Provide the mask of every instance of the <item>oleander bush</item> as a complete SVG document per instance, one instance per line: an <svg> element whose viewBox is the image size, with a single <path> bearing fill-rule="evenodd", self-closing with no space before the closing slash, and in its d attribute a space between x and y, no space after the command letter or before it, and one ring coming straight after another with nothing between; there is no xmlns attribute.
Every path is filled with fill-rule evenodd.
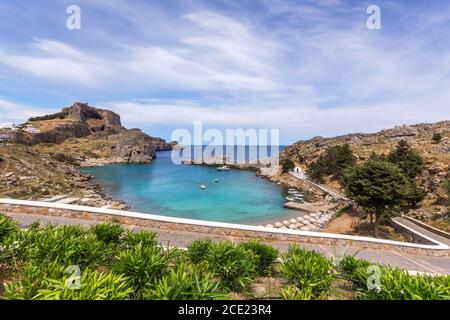
<svg viewBox="0 0 450 320"><path fill-rule="evenodd" d="M207 300L221 298L226 298L227 294L220 289L220 281L216 279L212 274L203 272L192 267L188 267L186 264L182 263L179 265L171 269L167 274L156 280L154 286L146 293L146 298L150 299L169 300Z"/></svg>
<svg viewBox="0 0 450 320"><path fill-rule="evenodd" d="M314 298L314 293L313 295L312 287L305 287L301 289L298 287L294 285L288 285L282 289L280 293L280 295L281 299L286 300L310 300Z"/></svg>
<svg viewBox="0 0 450 320"><path fill-rule="evenodd" d="M220 279L221 287L231 291L242 291L248 288L252 281L257 275L258 257L254 252L241 246L237 246L230 241L223 241L218 243L214 243L211 248L206 257L207 269Z"/></svg>
<svg viewBox="0 0 450 320"><path fill-rule="evenodd" d="M112 269L115 273L124 275L128 278L127 283L133 288L133 292L130 298L137 299L143 299L145 291L151 288L153 280L161 277L167 272L169 261L169 254L163 251L160 247L154 246L145 246L141 243L139 243L133 247L120 252L115 260L112 264Z"/></svg>
<svg viewBox="0 0 450 320"><path fill-rule="evenodd" d="M257 256L257 264L256 271L259 276L267 276L272 274L274 264L278 258L279 254L278 250L269 245L260 242L256 240L248 241L240 243L239 246L251 251Z"/></svg>
<svg viewBox="0 0 450 320"><path fill-rule="evenodd" d="M156 234L145 230L137 232L134 232L130 230L128 230L125 235L122 241L124 246L129 248L134 246L140 243L144 247L148 246L152 247L160 245L159 244L156 238Z"/></svg>
<svg viewBox="0 0 450 320"><path fill-rule="evenodd" d="M92 225L91 229L92 231L95 235L98 240L107 243L118 243L122 235L123 235L125 231L121 225L109 223L104 223L100 224Z"/></svg>
<svg viewBox="0 0 450 320"><path fill-rule="evenodd" d="M104 243L98 240L95 235L79 226L63 226L47 225L45 228L36 230L33 232L22 232L23 237L18 241L23 241L19 248L24 249L19 255L31 261L48 262L59 262L68 265L78 265L82 268L93 266L100 266L111 258L113 254L112 249Z"/></svg>
<svg viewBox="0 0 450 320"><path fill-rule="evenodd" d="M283 277L287 280L289 284L294 286L301 291L300 295L310 299L319 298L327 294L336 275L333 262L315 251L307 251L296 246L290 246L287 253L283 257L283 261L280 268L280 271ZM286 295L292 294L293 290L288 288L286 290Z"/></svg>
<svg viewBox="0 0 450 320"><path fill-rule="evenodd" d="M353 284L355 289L363 294L363 299L378 300L450 300L450 276L421 274L417 275L412 275L405 270L403 270L382 265L371 264L369 261L359 260L353 257L345 257L341 263L343 272ZM377 266L380 272L379 283L379 287L369 289L368 283L369 277L373 277L374 273L367 269L372 265Z"/></svg>
<svg viewBox="0 0 450 320"><path fill-rule="evenodd" d="M20 281L5 285L5 298L19 300L103 300L126 299L132 293L132 289L128 284L127 279L124 275L120 275L109 272L103 273L88 269L80 274L78 279L73 278L75 275L66 268L56 263L49 264L51 265L35 264L30 264L24 269ZM79 287L75 288L71 286L76 285L75 281L79 281Z"/></svg>
<svg viewBox="0 0 450 320"><path fill-rule="evenodd" d="M0 244L11 234L19 231L19 227L15 221L5 216L1 215L0 216Z"/></svg>
<svg viewBox="0 0 450 320"><path fill-rule="evenodd" d="M197 264L205 261L213 246L213 241L209 239L202 239L198 240L194 240L189 243L187 250L187 254L189 258L192 263Z"/></svg>
<svg viewBox="0 0 450 320"><path fill-rule="evenodd" d="M255 240L236 244L230 241L216 242L209 240L192 241L186 250L178 248L167 248L158 242L154 233L145 231L137 232L125 231L119 226L111 224L102 224L88 229L77 226L64 226L32 224L27 230L19 228L13 220L0 215L0 299L59 299L63 300L124 299L224 299L237 295L244 298L255 297L253 284L276 283L275 298L302 300L331 298L334 294L334 282L345 281L354 298L371 299L450 299L450 276L411 275L405 271L378 265L380 272L380 290L369 290L367 285L373 275L368 268L374 264L348 256L341 260L337 273L331 260L316 252L307 251L291 245L287 252L281 256L283 262L275 264L279 255L276 249ZM73 287L74 280L79 281L79 286ZM80 274L73 274L74 270L79 270Z"/></svg>

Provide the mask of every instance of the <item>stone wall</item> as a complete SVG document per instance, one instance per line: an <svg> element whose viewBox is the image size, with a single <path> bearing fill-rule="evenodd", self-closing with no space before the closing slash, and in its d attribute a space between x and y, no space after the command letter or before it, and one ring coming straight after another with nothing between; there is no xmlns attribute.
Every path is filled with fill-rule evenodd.
<svg viewBox="0 0 450 320"><path fill-rule="evenodd" d="M433 245L424 245L398 242L394 241L342 235L302 231L273 229L261 227L183 219L145 214L105 209L49 203L15 200L0 200L0 212L7 213L15 213L54 216L102 221L112 221L118 223L174 231L182 231L198 233L206 236L217 236L234 240L257 239L268 243L278 241L301 244L311 244L342 247L348 246L354 249L360 249L389 250L414 254L434 256L450 256L450 251L447 245L437 243Z"/></svg>

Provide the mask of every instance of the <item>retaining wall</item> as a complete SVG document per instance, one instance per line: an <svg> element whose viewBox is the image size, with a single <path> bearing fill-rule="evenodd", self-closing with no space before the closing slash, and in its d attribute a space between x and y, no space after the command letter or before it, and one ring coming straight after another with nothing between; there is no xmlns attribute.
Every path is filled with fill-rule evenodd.
<svg viewBox="0 0 450 320"><path fill-rule="evenodd" d="M300 244L312 244L343 247L347 246L358 250L368 248L378 250L390 250L414 254L437 256L450 256L450 248L446 245L431 239L431 244L418 244L371 238L315 232L279 229L224 223L186 219L107 209L62 204L20 200L0 199L0 213L16 213L66 217L102 221L111 221L119 223L172 231L180 231L193 232L206 236L217 236L239 240L252 239L258 239L265 242L281 241Z"/></svg>

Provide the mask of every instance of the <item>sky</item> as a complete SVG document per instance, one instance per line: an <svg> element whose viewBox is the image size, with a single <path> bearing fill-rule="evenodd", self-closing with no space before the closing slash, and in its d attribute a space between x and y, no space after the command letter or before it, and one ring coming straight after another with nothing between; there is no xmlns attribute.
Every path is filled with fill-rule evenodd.
<svg viewBox="0 0 450 320"><path fill-rule="evenodd" d="M119 112L126 127L139 127L149 134L170 140L172 131L181 127L192 131L194 121L203 121L204 128L233 129L279 129L281 145L316 136L332 136L353 132L373 132L397 125L450 120L450 2L446 0L385 1L327 0L234 0L184 1L66 0L0 0L0 123L20 123L33 116L55 112L78 101ZM381 10L381 30L369 30L366 26L368 5L378 5ZM81 30L71 30L66 27L67 9L72 4L81 8Z"/></svg>

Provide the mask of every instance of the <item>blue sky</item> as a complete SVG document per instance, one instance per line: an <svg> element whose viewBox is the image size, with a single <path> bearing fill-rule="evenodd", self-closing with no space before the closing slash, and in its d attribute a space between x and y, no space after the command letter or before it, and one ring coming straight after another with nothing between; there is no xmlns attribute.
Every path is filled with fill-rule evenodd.
<svg viewBox="0 0 450 320"><path fill-rule="evenodd" d="M450 120L450 2L445 0L423 1L278 0L164 1L85 0L57 1L0 0L0 123L19 122L33 115L53 112L78 100L119 112L126 127L138 127L150 134L169 139L172 131L177 128L192 128L194 120L203 120L205 127L228 128L280 129L281 144L320 135L329 136L351 132L371 132L395 125ZM371 3L381 6L382 30L368 30L366 26L366 9ZM81 30L67 30L66 25L66 8L73 3L81 8Z"/></svg>

